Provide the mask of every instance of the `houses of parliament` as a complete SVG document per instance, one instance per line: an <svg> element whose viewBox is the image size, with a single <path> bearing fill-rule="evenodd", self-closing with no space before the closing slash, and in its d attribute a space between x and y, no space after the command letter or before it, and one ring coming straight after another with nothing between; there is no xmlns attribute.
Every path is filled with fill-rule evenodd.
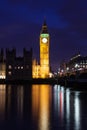
<svg viewBox="0 0 87 130"><path fill-rule="evenodd" d="M19 80L25 79L23 80L34 78L48 78L49 76L50 69L49 56L49 52L50 38L47 27L46 22L47 21L44 21L40 34L39 48L40 50L40 59L39 63L40 63L39 65L37 60L36 62L36 59L31 58L33 57L33 54L32 47L29 51L24 48L23 51L23 56L21 57L17 57L16 54L16 50L15 48L11 49L11 50L7 48L5 52L5 53L4 55L4 50L2 49L0 49L0 79L6 79L10 80L21 79Z"/></svg>

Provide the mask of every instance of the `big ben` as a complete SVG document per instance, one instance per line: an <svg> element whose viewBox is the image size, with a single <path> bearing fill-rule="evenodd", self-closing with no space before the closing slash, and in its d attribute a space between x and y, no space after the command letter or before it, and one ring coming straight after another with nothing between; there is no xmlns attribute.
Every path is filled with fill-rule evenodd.
<svg viewBox="0 0 87 130"><path fill-rule="evenodd" d="M46 22L45 20L42 26L42 29L40 35L40 77L43 78L48 78L49 76L49 41L50 39L47 27Z"/></svg>

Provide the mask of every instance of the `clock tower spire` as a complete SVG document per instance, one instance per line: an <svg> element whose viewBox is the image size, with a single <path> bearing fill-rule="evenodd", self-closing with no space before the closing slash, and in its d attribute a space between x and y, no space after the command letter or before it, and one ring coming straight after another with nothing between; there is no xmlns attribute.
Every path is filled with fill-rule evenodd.
<svg viewBox="0 0 87 130"><path fill-rule="evenodd" d="M41 33L45 34L48 33L47 24L46 25L46 20L44 20L44 24L43 22Z"/></svg>
<svg viewBox="0 0 87 130"><path fill-rule="evenodd" d="M49 64L49 39L50 39L47 26L46 21L45 19L44 22L42 26L42 29L40 35L40 76L41 78L45 78L49 77L49 67L50 69Z"/></svg>

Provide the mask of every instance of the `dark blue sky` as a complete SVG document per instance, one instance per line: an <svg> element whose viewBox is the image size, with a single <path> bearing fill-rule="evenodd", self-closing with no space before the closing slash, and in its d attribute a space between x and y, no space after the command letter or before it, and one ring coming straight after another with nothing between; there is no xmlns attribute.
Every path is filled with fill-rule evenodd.
<svg viewBox="0 0 87 130"><path fill-rule="evenodd" d="M83 56L87 56L87 1L85 0L35 0L1 0L0 3L0 48L3 47L5 48L8 47L10 48L15 47L17 48L17 53L18 55L22 55L22 51L23 47L25 47L30 50L30 47L33 47L34 55L34 57L38 58L39 56L39 36L44 19L45 16L46 18L47 24L51 39L50 48L50 61L52 66L55 66L55 70L56 70L58 65L64 60L68 60L71 56L79 52L77 51L80 51Z"/></svg>

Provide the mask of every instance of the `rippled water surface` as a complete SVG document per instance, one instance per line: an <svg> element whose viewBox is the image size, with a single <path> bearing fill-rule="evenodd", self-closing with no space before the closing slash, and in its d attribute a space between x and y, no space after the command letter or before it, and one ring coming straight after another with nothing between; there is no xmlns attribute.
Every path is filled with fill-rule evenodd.
<svg viewBox="0 0 87 130"><path fill-rule="evenodd" d="M62 87L64 86L57 85L51 86L53 85L22 85L0 85L0 130L26 130L86 130L87 128L87 91L80 91L67 88Z"/></svg>

